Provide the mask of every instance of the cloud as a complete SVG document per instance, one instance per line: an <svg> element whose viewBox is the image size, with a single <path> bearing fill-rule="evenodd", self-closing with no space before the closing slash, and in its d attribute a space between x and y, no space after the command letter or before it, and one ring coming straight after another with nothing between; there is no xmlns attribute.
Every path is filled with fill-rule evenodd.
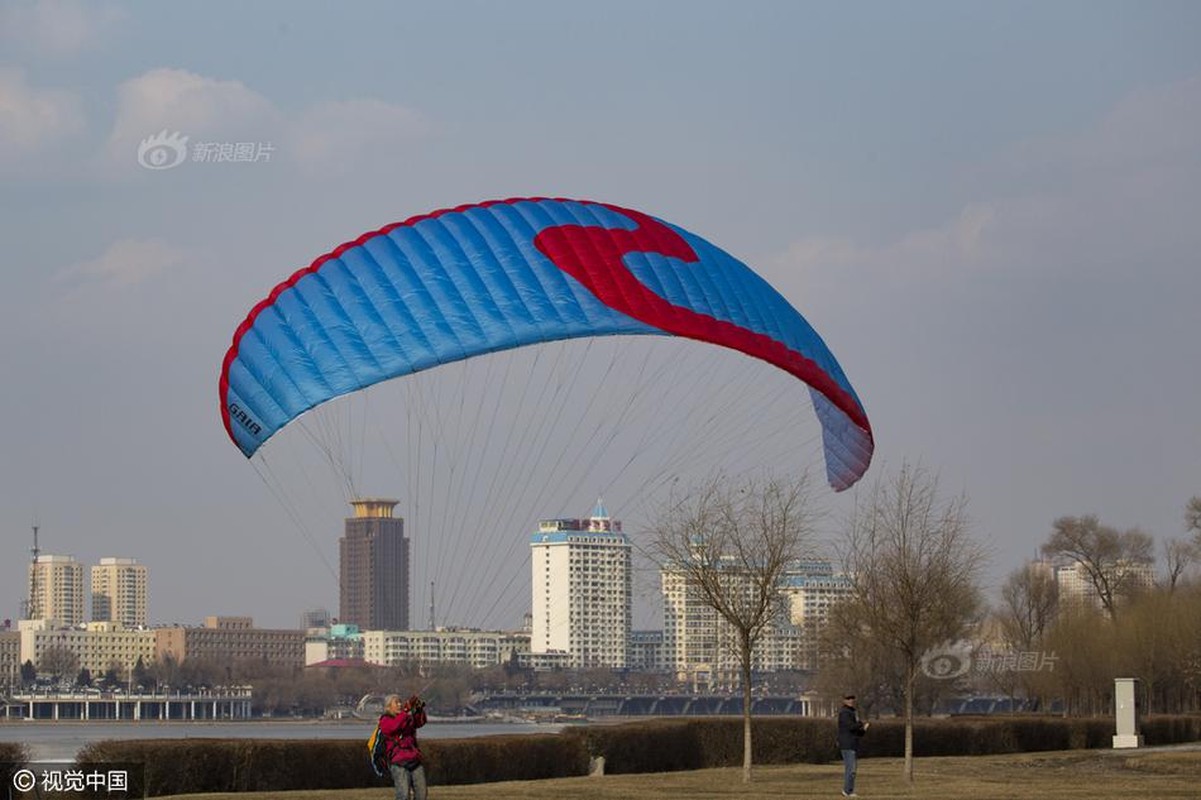
<svg viewBox="0 0 1201 800"><path fill-rule="evenodd" d="M0 164L14 163L34 153L52 148L63 141L79 134L85 129L85 121L80 98L72 92L55 89L37 89L28 85L22 72L14 69L0 69Z"/></svg>
<svg viewBox="0 0 1201 800"><path fill-rule="evenodd" d="M103 254L96 258L74 264L59 273L59 280L76 288L97 286L118 289L139 284L157 275L165 273L183 261L183 252L159 240L122 239L111 244Z"/></svg>
<svg viewBox="0 0 1201 800"><path fill-rule="evenodd" d="M1182 254L1201 246L1201 227L1190 220L1201 200L1201 76L1133 93L1114 105L1094 126L1056 141L1026 141L997 156L977 170L981 196L938 224L912 231L885 244L870 244L846 239L817 236L796 240L774 262L779 270L814 276L835 266L869 280L894 277L921 285L971 275L991 274L998 278L1110 280L1145 270L1180 271Z"/></svg>
<svg viewBox="0 0 1201 800"><path fill-rule="evenodd" d="M251 143L271 147L271 162L295 164L305 174L324 176L346 172L363 165L381 153L411 144L433 128L421 112L368 97L314 105L296 114L285 114L264 96L236 80L220 80L178 69L158 68L131 79L119 86L117 112L104 154L107 165L125 168L136 163L139 145L149 137L165 132L188 137L187 146L192 154L199 143Z"/></svg>
<svg viewBox="0 0 1201 800"><path fill-rule="evenodd" d="M291 128L289 154L303 170L316 173L343 172L367 162L383 153L389 154L428 134L433 127L427 118L416 110L368 98L318 104L304 112Z"/></svg>
<svg viewBox="0 0 1201 800"><path fill-rule="evenodd" d="M218 80L179 69L158 68L126 81L118 89L117 112L105 149L105 157L110 165L135 166L139 144L142 140L163 130L188 136L193 144L200 140L247 141L270 141L281 126L280 114L269 100L236 80Z"/></svg>
<svg viewBox="0 0 1201 800"><path fill-rule="evenodd" d="M47 341L70 341L92 347L108 347L115 341L137 340L142 330L164 320L178 320L188 310L180 306L181 287L189 285L188 262L193 258L192 254L158 239L123 238L112 242L98 257L77 262L58 270L48 285L49 293L43 301L37 301L19 312L30 316L25 326Z"/></svg>
<svg viewBox="0 0 1201 800"><path fill-rule="evenodd" d="M825 237L810 237L793 242L777 261L786 266L804 272L829 267L877 267L905 277L930 275L944 268L956 268L982 261L987 250L986 240L996 223L997 209L990 204L973 204L964 208L957 217L938 227L913 231L893 242L882 246L863 245L849 239Z"/></svg>
<svg viewBox="0 0 1201 800"><path fill-rule="evenodd" d="M1195 159L1199 149L1198 137L1201 132L1201 76L1195 76L1175 83L1142 89L1126 96L1108 113L1096 129L1076 144L1075 152L1088 163L1132 166L1181 157Z"/></svg>
<svg viewBox="0 0 1201 800"><path fill-rule="evenodd" d="M15 49L19 48L38 55L70 56L95 46L107 38L124 17L124 13L114 5L107 3L85 3L80 0L39 0L35 2L13 2L0 7L0 41Z"/></svg>

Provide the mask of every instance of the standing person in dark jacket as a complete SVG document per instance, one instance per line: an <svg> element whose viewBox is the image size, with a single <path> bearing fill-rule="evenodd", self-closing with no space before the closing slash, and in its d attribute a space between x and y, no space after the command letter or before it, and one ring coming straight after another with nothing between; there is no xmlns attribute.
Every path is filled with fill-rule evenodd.
<svg viewBox="0 0 1201 800"><path fill-rule="evenodd" d="M413 800L427 800L427 784L421 753L417 745L416 730L427 722L423 701L415 694L402 703L400 695L388 695L385 701L385 711L379 722L380 731L386 738L386 749L389 759L391 775L394 783L396 800L407 800L411 788Z"/></svg>
<svg viewBox="0 0 1201 800"><path fill-rule="evenodd" d="M838 719L838 744L844 763L844 780L842 796L856 797L854 789L860 742L862 737L870 726L870 723L859 720L856 708L856 699L853 694L844 696Z"/></svg>

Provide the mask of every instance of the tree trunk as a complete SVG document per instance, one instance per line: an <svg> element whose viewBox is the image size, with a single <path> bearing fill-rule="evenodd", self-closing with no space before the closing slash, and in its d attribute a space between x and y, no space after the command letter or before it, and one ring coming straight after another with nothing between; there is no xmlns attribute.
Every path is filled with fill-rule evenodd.
<svg viewBox="0 0 1201 800"><path fill-rule="evenodd" d="M751 715L752 697L751 674L751 645L748 638L744 636L742 642L741 667L742 677L744 750L743 761L743 783L751 783L752 775L752 736Z"/></svg>
<svg viewBox="0 0 1201 800"><path fill-rule="evenodd" d="M911 662L906 669L906 675L904 705L905 723L904 750L904 776L907 783L912 784L914 780L913 771L913 726L914 722L913 709L913 698L916 675L916 668Z"/></svg>

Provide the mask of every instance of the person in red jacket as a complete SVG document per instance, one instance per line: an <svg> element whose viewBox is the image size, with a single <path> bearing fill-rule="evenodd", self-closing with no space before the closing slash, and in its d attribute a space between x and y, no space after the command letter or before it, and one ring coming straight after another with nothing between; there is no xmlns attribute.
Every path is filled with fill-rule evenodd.
<svg viewBox="0 0 1201 800"><path fill-rule="evenodd" d="M380 732L386 737L386 751L389 757L390 769L396 791L395 800L407 800L411 788L413 800L427 800L427 782L421 754L417 743L416 730L427 722L423 701L417 695L413 695L403 702L398 694L386 697L384 714L379 719Z"/></svg>

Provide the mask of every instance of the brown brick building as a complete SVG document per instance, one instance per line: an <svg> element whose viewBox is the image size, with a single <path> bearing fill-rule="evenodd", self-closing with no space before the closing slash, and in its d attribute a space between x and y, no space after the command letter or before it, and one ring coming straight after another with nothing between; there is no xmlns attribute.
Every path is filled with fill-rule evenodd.
<svg viewBox="0 0 1201 800"><path fill-rule="evenodd" d="M155 659L161 663L168 654L180 664L189 659L224 666L231 666L238 663L257 662L299 668L304 667L305 631L281 629L256 629L250 617L210 617L206 618L204 627L168 627L155 629Z"/></svg>
<svg viewBox="0 0 1201 800"><path fill-rule="evenodd" d="M339 623L359 625L360 630L407 630L409 626L409 540L404 536L404 519L392 516L397 500L364 498L352 501L354 516L345 520L344 536L340 539L340 600Z"/></svg>

